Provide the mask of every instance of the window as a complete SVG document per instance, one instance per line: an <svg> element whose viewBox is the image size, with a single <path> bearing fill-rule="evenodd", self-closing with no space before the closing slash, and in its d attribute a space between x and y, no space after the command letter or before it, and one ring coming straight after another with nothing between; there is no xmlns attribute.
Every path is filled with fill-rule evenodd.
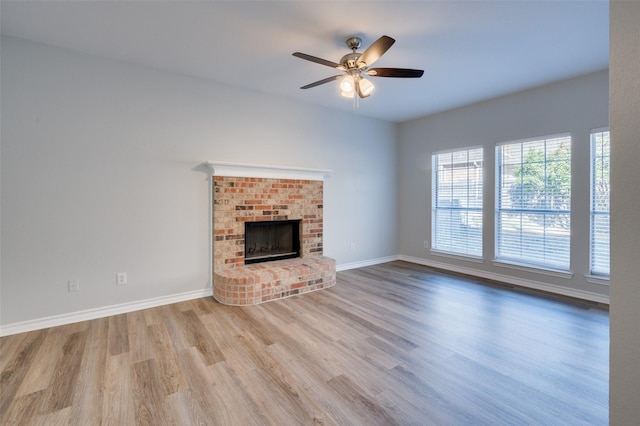
<svg viewBox="0 0 640 426"><path fill-rule="evenodd" d="M432 249L437 251L468 256L482 257L482 232L483 168L483 153L482 148L476 148L452 152L433 154L432 159L433 164L432 211Z"/></svg>
<svg viewBox="0 0 640 426"><path fill-rule="evenodd" d="M592 132L591 137L591 221L590 256L590 272L594 275L608 276L610 271L609 261L610 247L610 182L609 178L610 170L610 137L608 129L600 129Z"/></svg>
<svg viewBox="0 0 640 426"><path fill-rule="evenodd" d="M571 139L569 135L559 135L542 139L511 142L498 145L496 149L496 166L497 170L496 183L496 260L548 269L564 270L568 271L570 266L570 217L571 189Z"/></svg>

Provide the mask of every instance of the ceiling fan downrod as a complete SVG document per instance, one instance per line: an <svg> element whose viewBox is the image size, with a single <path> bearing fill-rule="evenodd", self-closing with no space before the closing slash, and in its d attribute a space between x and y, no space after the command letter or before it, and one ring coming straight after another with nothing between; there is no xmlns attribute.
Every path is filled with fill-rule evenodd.
<svg viewBox="0 0 640 426"><path fill-rule="evenodd" d="M362 40L358 37L354 36L347 39L346 42L347 47L353 50L354 52L361 47Z"/></svg>

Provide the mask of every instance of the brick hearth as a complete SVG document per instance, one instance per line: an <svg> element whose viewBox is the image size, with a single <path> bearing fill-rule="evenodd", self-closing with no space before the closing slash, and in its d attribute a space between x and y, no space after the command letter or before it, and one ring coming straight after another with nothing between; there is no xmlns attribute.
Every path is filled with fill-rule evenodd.
<svg viewBox="0 0 640 426"><path fill-rule="evenodd" d="M224 268L214 271L214 297L222 303L232 305L252 305L330 287L335 284L335 261L328 257L314 255L306 257L247 265L236 268Z"/></svg>
<svg viewBox="0 0 640 426"><path fill-rule="evenodd" d="M275 168L264 168L244 165L229 167L229 163L208 163L212 169L213 195L213 295L219 302L232 305L252 305L329 287L335 284L335 261L323 255L323 181L309 179L309 173L298 173L303 169L284 169L285 178L272 177L280 172ZM296 258L248 265L244 265L244 223L249 221L290 220L300 218L301 258ZM255 177L264 169L269 177ZM243 173L240 169L248 169L245 176L237 176ZM300 176L305 179L288 178ZM312 179L319 173L311 174Z"/></svg>

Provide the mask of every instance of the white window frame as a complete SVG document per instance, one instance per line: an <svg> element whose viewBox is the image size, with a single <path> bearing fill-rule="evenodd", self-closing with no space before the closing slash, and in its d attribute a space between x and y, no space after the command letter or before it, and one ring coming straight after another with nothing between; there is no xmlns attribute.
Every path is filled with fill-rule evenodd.
<svg viewBox="0 0 640 426"><path fill-rule="evenodd" d="M431 211L431 253L438 255L443 255L476 261L483 259L483 236L484 232L483 225L484 185L484 148L481 146L475 146L436 152L432 154L432 193L431 202L432 206ZM439 164L437 160L440 156L448 154L466 153L467 160L467 164L470 164L469 156L472 151L479 151L482 159L480 165L474 168L475 172L480 174L476 176L476 181L479 180L479 188L475 188L479 195L480 203L480 207L458 206L450 206L444 207L439 205L438 190L438 170ZM458 211L461 216L471 217L473 212L474 222L472 226L468 221L465 225L467 230L472 228L478 230L479 234L479 247L475 246L470 247L471 249L466 251L451 249L453 245L448 245L438 240L438 232L437 211ZM468 193L471 188L469 177L469 172L470 168L467 165L467 176L466 189ZM467 238L464 233L461 233L463 241ZM479 213L479 224L477 219ZM476 199L479 197L471 197Z"/></svg>
<svg viewBox="0 0 640 426"><path fill-rule="evenodd" d="M547 163L546 158L548 154L546 148L546 142L567 137L570 151L569 160L569 169L573 168L571 164L572 138L570 132L552 135L503 142L496 144L495 185L495 233L494 237L495 257L492 262L496 265L512 267L526 270L539 271L565 277L571 277L571 241L570 230L571 212L570 201L568 209L555 209L542 208L538 209L506 207L502 205L503 192L501 186L503 185L502 166L503 159L501 155L505 146L538 142L545 143L545 169ZM568 215L569 224L568 251L566 262L556 262L554 257L547 258L543 253L543 259L527 259L524 254L526 249L521 248L522 254L518 256L511 256L501 253L501 214L509 212L522 215L528 214L537 215ZM547 226L545 225L540 227L545 236L544 243L546 245L546 236ZM520 235L523 236L523 231L520 227Z"/></svg>
<svg viewBox="0 0 640 426"><path fill-rule="evenodd" d="M608 280L610 275L609 266L606 271L594 268L595 262L595 220L596 216L605 215L610 218L610 205L608 210L596 210L596 194L595 179L596 163L600 157L596 152L596 137L601 134L605 133L609 133L609 127L592 129L590 133L590 163L591 167L590 174L590 233L589 256L589 274L586 278L593 278L603 280ZM608 180L610 186L610 170ZM610 221L608 231L610 236ZM609 135L609 143L611 143L610 134ZM610 159L610 151L609 156Z"/></svg>

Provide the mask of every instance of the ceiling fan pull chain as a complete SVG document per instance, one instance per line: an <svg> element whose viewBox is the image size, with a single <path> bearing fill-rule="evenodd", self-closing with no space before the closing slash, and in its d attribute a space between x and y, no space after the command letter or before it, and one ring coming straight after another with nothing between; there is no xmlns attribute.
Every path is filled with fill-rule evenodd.
<svg viewBox="0 0 640 426"><path fill-rule="evenodd" d="M357 87L358 83L358 76L354 74L353 77L354 86L353 89L353 108L354 110L358 108L359 106L359 99Z"/></svg>

